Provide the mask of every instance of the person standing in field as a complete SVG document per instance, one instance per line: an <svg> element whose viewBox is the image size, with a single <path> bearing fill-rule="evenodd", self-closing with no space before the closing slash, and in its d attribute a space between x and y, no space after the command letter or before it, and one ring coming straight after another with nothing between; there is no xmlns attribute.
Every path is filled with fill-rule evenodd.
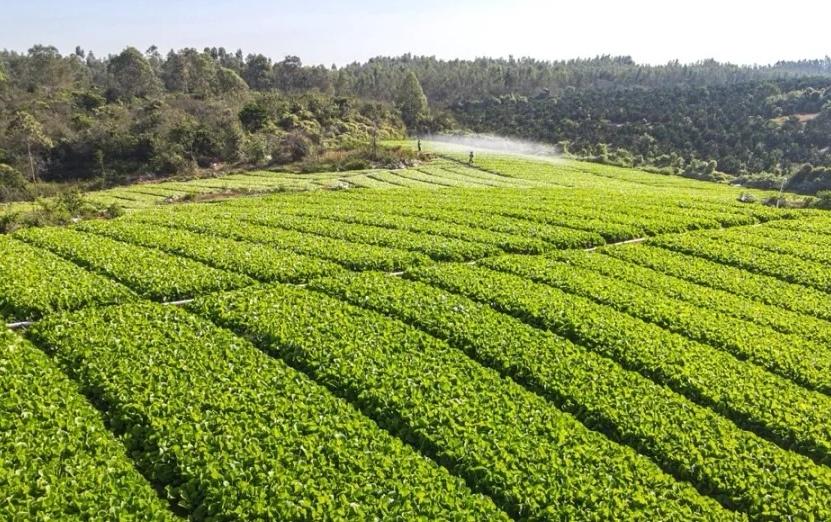
<svg viewBox="0 0 831 522"><path fill-rule="evenodd" d="M418 153L421 153L422 151L421 139L419 138L417 141L417 149Z"/></svg>
<svg viewBox="0 0 831 522"><path fill-rule="evenodd" d="M475 152L471 151L469 153L469 159L468 161L469 165L472 165L474 160L474 153Z"/></svg>

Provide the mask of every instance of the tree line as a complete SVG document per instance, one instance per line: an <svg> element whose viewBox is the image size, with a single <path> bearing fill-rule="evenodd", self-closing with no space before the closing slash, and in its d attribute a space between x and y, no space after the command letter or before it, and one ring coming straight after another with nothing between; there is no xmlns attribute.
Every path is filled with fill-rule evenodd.
<svg viewBox="0 0 831 522"><path fill-rule="evenodd" d="M167 176L232 165L277 165L313 159L327 151L361 147L373 140L400 138L407 134L402 115L420 119L425 111L401 111L391 103L334 95L333 90L309 87L317 69L302 67L291 58L268 68L269 85L262 84L258 57L243 58L223 51L184 49L162 57L155 47L142 52L130 47L118 54L101 59L80 49L63 56L52 46L35 46L25 53L0 52L0 201L22 199L47 194L56 187L39 181L81 181L86 188L99 188L144 177ZM281 80L271 83L276 74Z"/></svg>
<svg viewBox="0 0 831 522"><path fill-rule="evenodd" d="M529 97L509 95L457 102L451 109L461 125L477 131L503 134L558 144L565 152L600 161L630 166L649 166L694 177L717 179L722 172L739 181L767 188L779 188L782 182L790 183L794 190L810 193L831 188L831 177L821 173L831 166L831 80L827 78L803 78L780 80L761 80L713 86L672 86L652 88L588 89L568 89L558 96Z"/></svg>
<svg viewBox="0 0 831 522"><path fill-rule="evenodd" d="M255 165L296 162L330 149L359 147L373 140L463 128L522 136L552 143L563 142L575 153L621 163L650 164L696 174L718 171L738 176L762 172L778 176L811 165L814 173L828 164L828 82L831 77L831 57L748 68L707 60L691 64L642 65L625 56L602 56L582 60L544 61L527 58L448 60L419 56L380 57L339 67L309 66L293 55L277 61L266 56L218 47L162 52L154 46L143 51L133 48L103 58L79 48L65 56L52 46L35 45L26 52L0 51L0 199L19 199L37 181L85 180L103 186L143 176L173 175L220 165Z"/></svg>

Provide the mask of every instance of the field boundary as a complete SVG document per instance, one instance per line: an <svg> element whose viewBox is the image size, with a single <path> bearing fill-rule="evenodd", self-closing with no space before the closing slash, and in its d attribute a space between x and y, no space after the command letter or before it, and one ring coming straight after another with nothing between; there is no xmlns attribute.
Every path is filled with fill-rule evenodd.
<svg viewBox="0 0 831 522"><path fill-rule="evenodd" d="M21 329L24 329L37 323L46 317L37 320L13 322L5 324L6 328L13 331ZM164 306L184 306L193 302L197 298L189 298L187 299L158 303ZM84 307L74 310L69 310L58 312L59 313L72 313L91 307ZM114 303L106 305L102 305L103 307L110 306L117 306L120 304L128 304L126 303ZM306 286L305 285L294 285L297 286Z"/></svg>
<svg viewBox="0 0 831 522"><path fill-rule="evenodd" d="M640 237L613 243L609 243L588 248L582 250L588 252L592 252L605 247L610 247L623 245L630 244L636 244L641 243L651 238L649 237Z"/></svg>

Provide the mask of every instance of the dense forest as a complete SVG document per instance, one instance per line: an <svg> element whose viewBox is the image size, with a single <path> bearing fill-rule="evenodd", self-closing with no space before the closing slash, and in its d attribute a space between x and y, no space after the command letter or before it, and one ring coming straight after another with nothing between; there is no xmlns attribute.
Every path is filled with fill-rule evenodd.
<svg viewBox="0 0 831 522"><path fill-rule="evenodd" d="M0 52L0 200L24 199L50 189L40 181L84 181L89 188L106 186L142 177L166 176L234 165L283 164L318 158L325 151L356 148L375 140L403 137L407 131L398 109L387 103L333 95L331 90L301 87L298 78L316 70L302 67L289 59L277 66L267 68L268 86L258 81L257 58L250 58L245 69L229 68L226 54L186 49L163 57L153 49L144 54L132 48L102 60L81 50L64 57L53 47L36 46L24 54ZM280 86L271 82L279 70Z"/></svg>
<svg viewBox="0 0 831 522"><path fill-rule="evenodd" d="M573 155L614 163L639 165L699 177L719 177L721 172L749 183L776 185L790 175L800 190L812 193L828 179L831 120L831 59L784 62L762 67L742 67L708 60L692 64L640 65L628 57L603 56L592 59L553 62L528 59L441 60L431 57L381 57L340 67L306 66L295 55L276 61L262 55L227 51L223 48L184 49L163 54L154 46L143 52L133 48L102 58L78 48L66 56L53 47L37 45L26 52L0 51L0 200L28 198L45 190L39 181L81 181L91 186L106 186L138 178L190 173L203 169L314 162L331 151L358 150L375 139L467 129L558 143Z"/></svg>
<svg viewBox="0 0 831 522"><path fill-rule="evenodd" d="M800 79L751 81L728 85L609 89L569 89L557 96L528 97L509 95L455 103L453 112L462 124L474 130L504 134L559 144L566 152L600 161L625 165L647 165L694 177L715 179L724 174L753 185L778 188L787 177L789 189L809 193L831 188L831 177L827 167L831 165L831 79Z"/></svg>
<svg viewBox="0 0 831 522"><path fill-rule="evenodd" d="M594 58L552 62L529 58L513 59L440 60L433 57L404 56L392 58L384 57L374 58L363 64L352 64L333 72L337 92L376 99L391 100L396 87L410 70L415 72L430 102L444 107L456 102L506 95L535 96L556 95L572 89L595 89L606 90L630 87L652 88L665 87L730 85L754 81L816 76L831 78L831 58L793 62L781 62L774 65L747 67L721 63L711 60L688 64L674 62L658 66L638 64L630 57L603 56Z"/></svg>

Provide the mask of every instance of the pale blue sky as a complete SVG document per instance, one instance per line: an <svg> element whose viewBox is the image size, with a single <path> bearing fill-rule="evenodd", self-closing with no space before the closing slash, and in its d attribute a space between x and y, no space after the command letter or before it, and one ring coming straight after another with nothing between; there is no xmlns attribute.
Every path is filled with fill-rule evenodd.
<svg viewBox="0 0 831 522"><path fill-rule="evenodd" d="M831 40L827 36L831 7L830 0L755 1L701 0L692 3L666 0L638 0L620 1L572 0L565 2L539 0L498 1L494 0L335 1L195 0L141 0L129 2L94 0L0 0L0 47L24 51L34 43L51 44L68 53L77 45L103 56L131 45L143 50L155 43L164 53L171 48L217 46L265 54L278 59L290 53L300 56L305 63L342 64L378 55L423 54L445 58L487 56L531 56L542 59L558 59L611 54L631 54L638 62L663 63L676 58L686 62L709 58L738 63L770 63L780 59L819 58L831 54Z"/></svg>

